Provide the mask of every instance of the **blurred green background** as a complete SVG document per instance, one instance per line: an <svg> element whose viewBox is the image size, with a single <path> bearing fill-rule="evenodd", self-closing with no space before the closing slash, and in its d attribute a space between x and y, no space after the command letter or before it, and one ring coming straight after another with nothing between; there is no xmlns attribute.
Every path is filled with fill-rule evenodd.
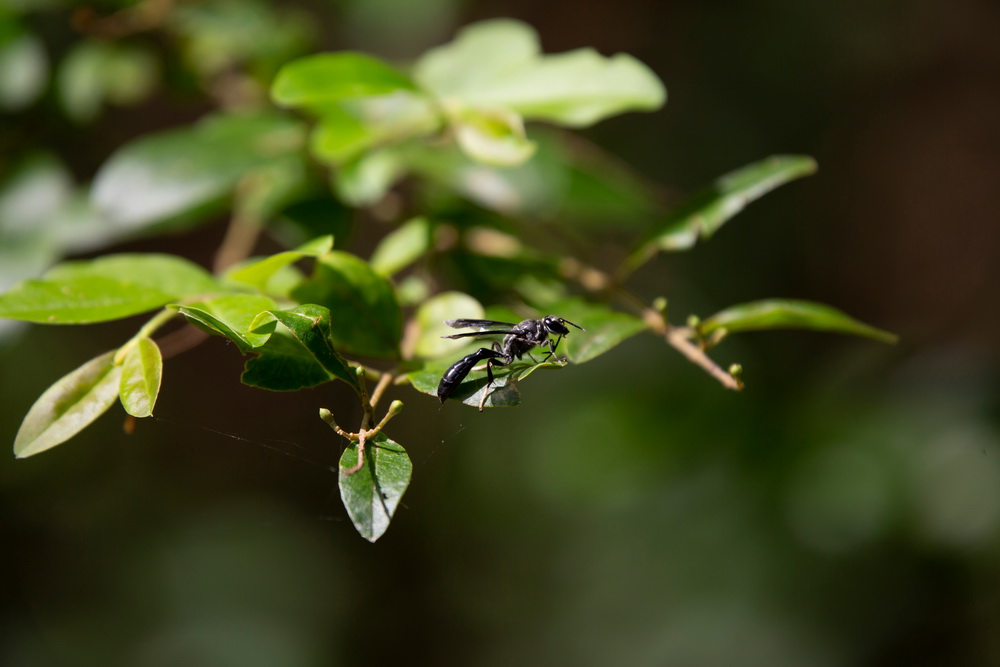
<svg viewBox="0 0 1000 667"><path fill-rule="evenodd" d="M902 336L897 347L821 334L772 332L739 336L720 348L720 361L743 363L748 390L730 394L655 339L639 338L584 366L534 375L519 409L478 412L401 390L407 408L391 427L414 461L414 480L388 533L374 546L357 536L337 498L335 467L342 445L315 413L323 405L354 424L338 387L280 396L240 386L237 350L216 339L168 362L157 415L127 438L114 414L61 448L24 461L0 456L0 510L5 578L0 591L0 665L172 665L309 666L383 664L486 665L1000 665L1000 308L1000 6L984 0L661 2L312 0L270 6L288 21L274 22L258 3L143 3L170 12L226 5L179 47L210 79L227 70L226 55L262 48L261 75L304 49L359 49L402 61L449 38L462 23L494 16L518 17L538 29L548 53L584 46L633 54L656 70L671 94L664 112L614 118L584 134L672 193L690 192L729 170L773 153L811 153L821 172L767 196L691 254L659 258L636 275L638 293L670 296L673 318L769 296L818 299ZM177 46L142 39L112 84L61 88L58 75L91 16L86 7L55 1L7 0L37 39L1 87L0 163L4 169L36 149L58 155L81 183L128 137L189 122L208 110L185 71L156 55ZM134 321L72 329L35 327L8 331L0 349L0 441L12 442L22 416L50 382L132 334ZM222 219L215 226L114 248L175 252L205 263L225 231ZM53 75L34 92L29 69L48 66ZM93 14L108 15L116 4L94 2Z"/></svg>

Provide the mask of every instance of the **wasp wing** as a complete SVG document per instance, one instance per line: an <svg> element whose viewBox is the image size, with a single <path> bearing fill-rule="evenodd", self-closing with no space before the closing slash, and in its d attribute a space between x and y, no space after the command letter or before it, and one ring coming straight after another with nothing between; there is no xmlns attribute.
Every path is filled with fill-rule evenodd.
<svg viewBox="0 0 1000 667"><path fill-rule="evenodd" d="M440 338L453 339L457 339L469 337L500 335L515 334L519 332L508 330L486 330L482 331L461 333L451 335L443 336Z"/></svg>
<svg viewBox="0 0 1000 667"><path fill-rule="evenodd" d="M514 323L480 319L454 319L443 322L448 326L454 328L480 328L493 327L512 328L516 325Z"/></svg>

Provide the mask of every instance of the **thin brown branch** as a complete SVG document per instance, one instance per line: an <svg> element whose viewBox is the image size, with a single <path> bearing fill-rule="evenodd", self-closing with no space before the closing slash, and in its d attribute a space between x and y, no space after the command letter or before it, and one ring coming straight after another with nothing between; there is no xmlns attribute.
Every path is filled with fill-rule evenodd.
<svg viewBox="0 0 1000 667"><path fill-rule="evenodd" d="M373 412L388 386L394 381L394 374L387 371L382 373L377 382L370 399L370 407Z"/></svg>
<svg viewBox="0 0 1000 667"><path fill-rule="evenodd" d="M626 289L613 277L600 270L571 259L565 259L561 265L563 275L576 281L588 291L613 295L636 311L653 332L663 337L667 343L677 350L690 361L700 367L717 380L726 388L738 391L742 390L744 385L740 380L722 368L708 356L705 350L693 341L695 332L690 327L673 327L667 321L663 313L647 306L644 302Z"/></svg>

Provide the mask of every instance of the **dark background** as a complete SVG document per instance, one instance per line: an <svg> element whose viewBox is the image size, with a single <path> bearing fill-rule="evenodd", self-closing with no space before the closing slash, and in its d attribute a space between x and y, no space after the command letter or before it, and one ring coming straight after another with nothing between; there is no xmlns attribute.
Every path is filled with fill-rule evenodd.
<svg viewBox="0 0 1000 667"><path fill-rule="evenodd" d="M748 389L731 394L652 337L635 339L590 364L532 378L520 408L482 413L401 390L407 408L391 426L414 460L414 480L388 533L373 546L357 536L337 497L335 465L343 445L315 415L321 405L356 423L336 387L280 396L240 386L240 354L218 339L168 362L156 416L127 438L114 411L67 445L25 461L0 456L0 515L5 583L0 589L0 663L7 665L330 665L336 664L813 665L1000 665L1000 386L997 371L1000 313L1000 5L972 0L689 2L358 2L300 4L315 15L324 48L365 50L389 58L411 58L474 19L509 15L534 25L549 53L590 45L605 54L627 51L653 67L670 91L665 111L619 116L584 133L672 193L690 192L725 172L773 153L807 153L819 160L819 173L764 198L691 254L657 258L634 278L642 296L670 295L673 318L770 296L821 300L902 336L897 346L820 334L777 332L739 336L720 348L720 361L743 363ZM12 442L22 415L51 381L132 335L135 321L71 329L30 327L0 347L0 440ZM136 109L113 111L94 126L33 138L65 157L83 181L127 137L191 121L200 109L160 99ZM218 225L128 249L172 251L205 262L225 229Z"/></svg>

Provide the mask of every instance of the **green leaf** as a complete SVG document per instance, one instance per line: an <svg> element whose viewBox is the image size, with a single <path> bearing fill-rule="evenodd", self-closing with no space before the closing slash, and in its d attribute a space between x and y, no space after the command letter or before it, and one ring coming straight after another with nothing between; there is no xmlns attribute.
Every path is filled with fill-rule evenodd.
<svg viewBox="0 0 1000 667"><path fill-rule="evenodd" d="M124 253L104 256L93 260L81 260L61 263L45 274L45 281L60 281L84 277L100 277L116 281L124 285L134 285L157 290L170 295L174 300L219 291L219 285L205 269L181 257L165 254L150 253L142 254Z"/></svg>
<svg viewBox="0 0 1000 667"><path fill-rule="evenodd" d="M505 109L488 111L464 112L453 119L452 126L458 146L474 160L486 164L504 167L516 166L525 162L534 154L537 147L535 143L527 139L524 129L522 118L517 114Z"/></svg>
<svg viewBox="0 0 1000 667"><path fill-rule="evenodd" d="M340 347L359 355L391 358L397 356L402 327L402 315L391 284L371 268L364 260L346 252L334 251L319 258L315 265L313 276L293 291L293 297L301 303L317 304L329 309L333 341Z"/></svg>
<svg viewBox="0 0 1000 667"><path fill-rule="evenodd" d="M370 148L396 143L406 139L428 134L437 130L441 124L440 114L434 105L425 96L402 90L391 94L353 100L344 100L325 109L311 137L310 146L313 153L321 160L339 166L355 158Z"/></svg>
<svg viewBox="0 0 1000 667"><path fill-rule="evenodd" d="M707 336L716 330L723 328L730 332L773 329L806 329L827 331L862 336L888 343L894 343L899 339L896 335L863 323L832 307L822 304L807 301L793 300L769 299L732 306L702 321L698 328L700 334Z"/></svg>
<svg viewBox="0 0 1000 667"><path fill-rule="evenodd" d="M556 303L550 307L553 313L585 328L587 331L579 331L569 326L571 334L562 341L557 351L557 356L567 356L573 363L580 364L589 361L607 352L625 340L647 329L647 325L638 317L614 310L602 304L587 302L580 299L574 299Z"/></svg>
<svg viewBox="0 0 1000 667"><path fill-rule="evenodd" d="M81 277L58 281L44 281L30 280L20 283L0 297L0 317L46 324L85 324L120 319L158 308L169 302L172 296L160 291L100 277Z"/></svg>
<svg viewBox="0 0 1000 667"><path fill-rule="evenodd" d="M317 360L315 356L286 329L284 327L275 329L264 345L254 349L254 355L247 359L241 381L246 385L273 391L293 391L316 386L337 379L334 375L325 369Z"/></svg>
<svg viewBox="0 0 1000 667"><path fill-rule="evenodd" d="M128 144L111 156L96 175L92 189L92 198L99 210L117 224L136 228L199 213L222 201L248 172L268 167L288 158L305 144L304 128L298 121L273 113L255 114L219 114L207 117L193 126L146 136Z"/></svg>
<svg viewBox="0 0 1000 667"><path fill-rule="evenodd" d="M408 77L380 60L363 54L350 52L340 52L313 55L295 60L283 67L276 77L271 89L272 100L280 106L304 108L321 112L329 108L331 104L345 99L383 95L400 90L411 90L415 87Z"/></svg>
<svg viewBox="0 0 1000 667"><path fill-rule="evenodd" d="M334 174L334 187L339 198L345 203L351 206L369 206L377 203L383 199L389 190L406 172L406 165L398 153L388 149L382 149L365 154L341 166Z"/></svg>
<svg viewBox="0 0 1000 667"><path fill-rule="evenodd" d="M266 291L268 282L277 272L291 264L306 257L315 257L329 252L333 246L333 235L326 235L312 240L291 251L282 252L244 264L228 272L225 278L248 285L262 291Z"/></svg>
<svg viewBox="0 0 1000 667"><path fill-rule="evenodd" d="M476 23L462 30L454 41L429 52L415 64L414 79L447 103L454 99L465 106L487 109L508 108L531 120L544 120L574 127L588 126L610 116L627 111L654 110L663 105L666 95L663 85L652 71L630 56L621 53L606 59L592 49L580 49L552 56L541 56L536 32L526 24L506 19Z"/></svg>
<svg viewBox="0 0 1000 667"><path fill-rule="evenodd" d="M364 464L355 474L345 475L342 470L353 468L357 463L357 443L352 443L345 451L340 461L341 472L339 483L342 501L357 531L367 540L374 542L387 530L401 499L409 484L412 472L412 465L404 449L380 432L373 440L365 443Z"/></svg>
<svg viewBox="0 0 1000 667"><path fill-rule="evenodd" d="M268 336L259 334L253 331L256 318L263 312L276 308L276 303L266 296L250 294L227 295L196 303L172 306L200 328L211 334L223 336L236 344L242 353L264 344Z"/></svg>
<svg viewBox="0 0 1000 667"><path fill-rule="evenodd" d="M422 303L415 314L415 321L419 332L414 347L414 355L423 358L434 358L448 355L457 358L462 357L469 341L445 339L441 337L456 333L454 329L448 327L444 322L453 319L482 319L484 315L483 307L476 299L464 293L452 291L439 294Z"/></svg>
<svg viewBox="0 0 1000 667"><path fill-rule="evenodd" d="M432 241L431 234L432 229L429 220L423 217L415 217L405 222L396 229L385 236L376 247L371 256L370 265L375 272L385 277L389 277L416 261L430 249Z"/></svg>
<svg viewBox="0 0 1000 667"><path fill-rule="evenodd" d="M41 279L24 281L0 297L0 317L52 324L82 324L119 319L158 308L173 300L217 290L219 286L209 274L199 267L178 257L153 254L121 254L90 260L69 262L56 266Z"/></svg>
<svg viewBox="0 0 1000 667"><path fill-rule="evenodd" d="M626 266L633 269L643 264L658 250L671 251L686 250L694 246L699 238L707 240L726 222L741 211L750 203L783 184L814 173L817 167L815 161L807 156L784 155L770 157L727 174L720 178L709 188L694 196L648 234L627 261Z"/></svg>
<svg viewBox="0 0 1000 667"><path fill-rule="evenodd" d="M273 331L274 322L280 322L307 351L321 367L333 376L346 382L356 391L361 392L357 375L335 348L330 311L325 307L312 304L306 304L290 310L274 310L261 313L251 325L251 330L263 340Z"/></svg>
<svg viewBox="0 0 1000 667"><path fill-rule="evenodd" d="M519 362L505 367L493 367L494 383L488 388L488 380L485 369L471 371L449 397L471 406L478 408L485 392L487 396L483 407L513 407L519 405L521 401L520 393L512 377L530 370L532 364ZM443 358L428 362L423 367L407 374L412 386L419 391L437 398L437 389L443 374L453 364L475 348L468 347L451 358Z"/></svg>
<svg viewBox="0 0 1000 667"><path fill-rule="evenodd" d="M143 337L136 340L126 354L121 366L122 370L119 386L119 397L126 412L137 418L145 418L152 414L161 384L163 362L159 347L151 339Z"/></svg>
<svg viewBox="0 0 1000 667"><path fill-rule="evenodd" d="M42 394L26 415L15 439L14 453L17 458L25 458L59 445L75 435L105 412L117 399L122 368L113 363L116 351L111 351L97 357L60 379Z"/></svg>

